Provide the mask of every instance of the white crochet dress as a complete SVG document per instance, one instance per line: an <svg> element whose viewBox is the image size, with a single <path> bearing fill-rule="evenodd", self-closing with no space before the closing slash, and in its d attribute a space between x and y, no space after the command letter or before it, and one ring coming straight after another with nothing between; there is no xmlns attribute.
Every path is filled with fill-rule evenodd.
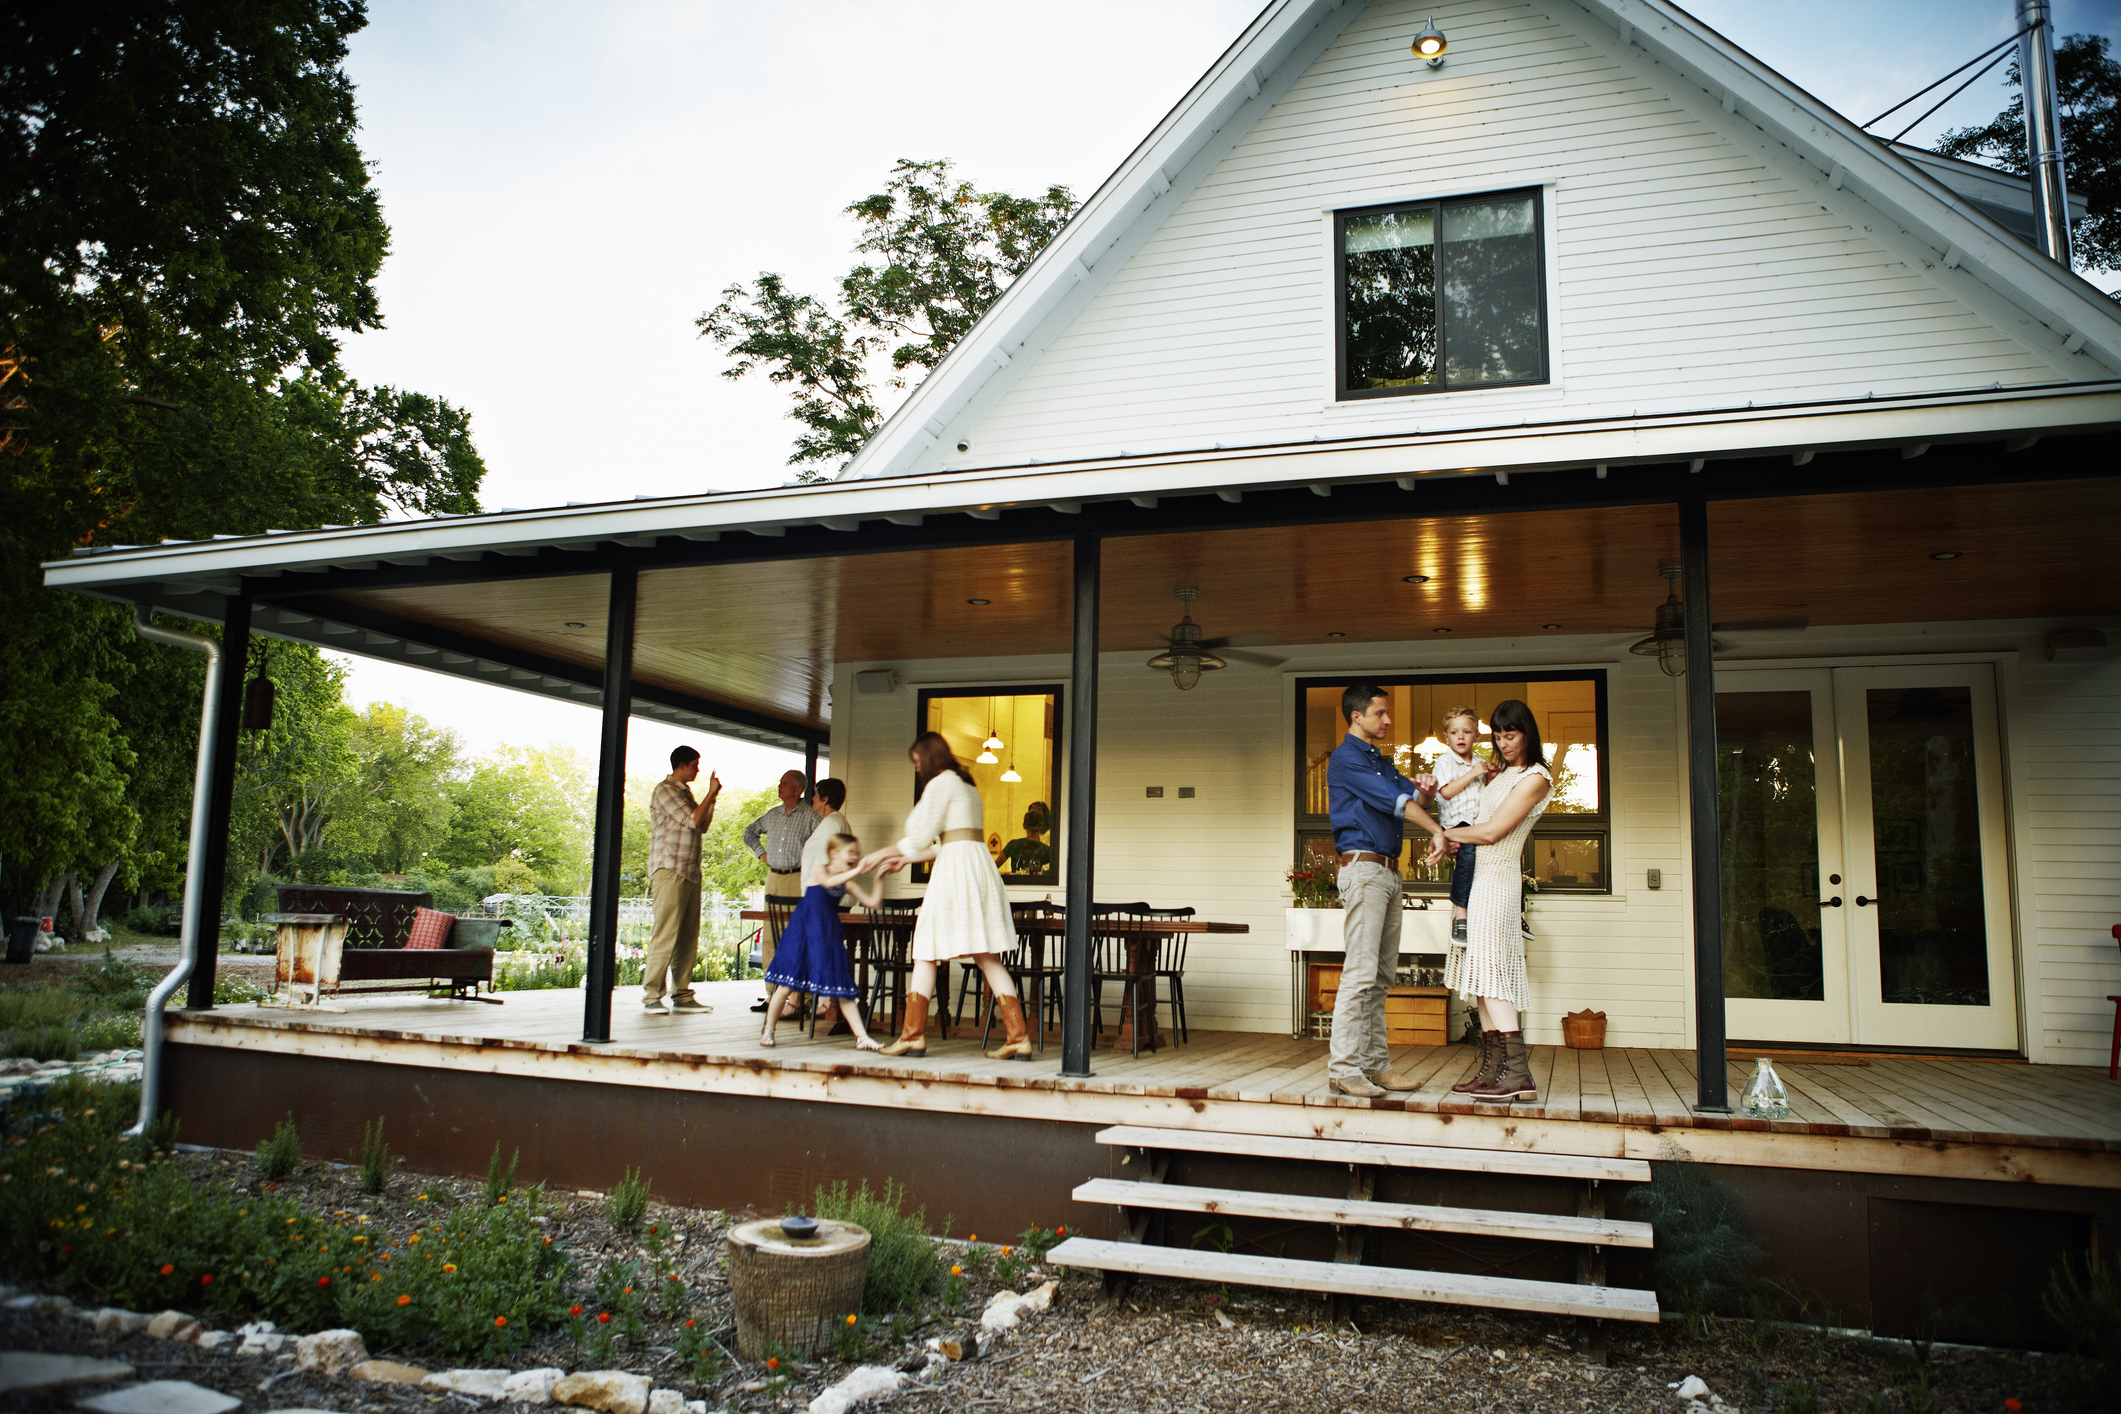
<svg viewBox="0 0 2121 1414"><path fill-rule="evenodd" d="M930 780L908 819L899 847L906 854L923 850L948 830L967 829L982 831L981 838L942 843L934 861L910 946L913 960L940 962L978 953L1004 953L1015 946L1016 935L1002 878L984 842L984 812L977 789L953 772L945 771Z"/></svg>
<svg viewBox="0 0 2121 1414"><path fill-rule="evenodd" d="M1527 838L1552 798L1552 776L1544 763L1528 769L1547 780L1549 789L1509 834L1493 844L1479 846L1468 914L1466 943L1450 947L1445 984L1463 995L1504 1000L1522 1012L1529 1007L1527 973L1520 926L1523 897L1521 858ZM1527 775L1527 767L1511 767L1483 786L1481 822L1488 820Z"/></svg>

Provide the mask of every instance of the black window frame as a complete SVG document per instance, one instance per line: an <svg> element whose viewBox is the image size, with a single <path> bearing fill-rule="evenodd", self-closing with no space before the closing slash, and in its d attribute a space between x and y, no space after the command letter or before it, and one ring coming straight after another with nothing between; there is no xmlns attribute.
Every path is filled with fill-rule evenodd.
<svg viewBox="0 0 2121 1414"><path fill-rule="evenodd" d="M928 703L937 698L1052 695L1053 703L1053 740L1048 802L1050 813L1049 845L1051 862L1049 870L1039 875L1002 873L1005 886L1058 887L1062 881L1061 792L1066 782L1064 755L1065 743L1066 683L1036 683L989 686L968 686L942 685L917 689L916 700L917 734L929 731ZM927 884L931 873L929 864L914 865L910 883ZM916 772L915 799L920 789Z"/></svg>
<svg viewBox="0 0 2121 1414"><path fill-rule="evenodd" d="M1378 204L1335 211L1333 227L1333 293L1336 401L1360 401L1402 396L1423 396L1547 385L1552 379L1543 189L1535 186L1415 201ZM1443 209L1448 207L1513 197L1529 197L1533 204L1533 232L1538 270L1539 376L1530 379L1451 386L1448 382L1448 329L1444 316L1442 271L1438 272L1434 296L1437 337L1436 380L1432 386L1368 389L1352 389L1348 382L1345 225L1350 218L1423 210L1431 211L1440 249Z"/></svg>
<svg viewBox="0 0 2121 1414"><path fill-rule="evenodd" d="M1608 670L1601 668L1566 670L1520 670L1505 668L1477 668L1449 673L1309 675L1294 680L1294 739L1290 742L1294 831L1292 868L1306 865L1306 841L1333 837L1329 816L1305 814L1307 764L1305 739L1307 691L1320 688L1344 688L1360 679L1384 687L1453 685L1480 681L1593 683L1600 809L1596 813L1544 813L1535 824L1528 846L1547 836L1563 838L1599 838L1603 841L1604 883L1598 886L1541 884L1539 892L1608 898L1616 893L1611 775ZM1403 892L1411 896L1442 897L1450 893L1447 881L1403 881Z"/></svg>

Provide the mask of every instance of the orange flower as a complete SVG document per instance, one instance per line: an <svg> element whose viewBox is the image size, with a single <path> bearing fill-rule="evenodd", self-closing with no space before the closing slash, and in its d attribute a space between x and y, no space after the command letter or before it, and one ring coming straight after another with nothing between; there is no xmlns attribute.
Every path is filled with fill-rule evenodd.
<svg viewBox="0 0 2121 1414"><path fill-rule="evenodd" d="M332 1279L328 1276L320 1276L317 1284L321 1287L328 1287Z"/></svg>
<svg viewBox="0 0 2121 1414"><path fill-rule="evenodd" d="M402 1306L409 1305L413 1298L408 1294L401 1294L397 1299L397 1305Z"/></svg>
<svg viewBox="0 0 2121 1414"><path fill-rule="evenodd" d="M622 1294L632 1294L634 1289L630 1286L622 1289Z"/></svg>
<svg viewBox="0 0 2121 1414"><path fill-rule="evenodd" d="M1004 1245L1001 1249L1001 1253L1005 1256L1013 1254L1013 1247Z"/></svg>
<svg viewBox="0 0 2121 1414"><path fill-rule="evenodd" d="M849 1314L846 1319L846 1324L850 1327L856 1326L858 1322L858 1316L855 1314ZM688 1322L688 1325L692 1323Z"/></svg>
<svg viewBox="0 0 2121 1414"><path fill-rule="evenodd" d="M962 1275L962 1265L953 1264L950 1270L950 1276L957 1277Z"/></svg>
<svg viewBox="0 0 2121 1414"><path fill-rule="evenodd" d="M2005 1408L2015 1414L2022 1408L2021 1402L2014 1397L2005 1399Z"/></svg>
<svg viewBox="0 0 2121 1414"><path fill-rule="evenodd" d="M976 1233L968 1235L968 1242L976 1242L978 1241Z"/></svg>
<svg viewBox="0 0 2121 1414"><path fill-rule="evenodd" d="M507 1318L504 1316L497 1316L494 1321L495 1327L505 1327L507 1324Z"/></svg>
<svg viewBox="0 0 2121 1414"><path fill-rule="evenodd" d="M449 1263L445 1263L441 1269L446 1273L453 1273L457 1271L457 1264Z"/></svg>
<svg viewBox="0 0 2121 1414"><path fill-rule="evenodd" d="M768 1357L765 1363L766 1367L770 1369L777 1369L779 1364L777 1357Z"/></svg>
<svg viewBox="0 0 2121 1414"><path fill-rule="evenodd" d="M1060 1238L1065 1238L1067 1234L1067 1229L1064 1225L1056 1229L1056 1236Z"/></svg>
<svg viewBox="0 0 2121 1414"><path fill-rule="evenodd" d="M687 1319L685 1325L688 1329L696 1327L696 1319Z"/></svg>
<svg viewBox="0 0 2121 1414"><path fill-rule="evenodd" d="M215 1279L212 1274L204 1274L200 1279L202 1285L211 1285Z"/></svg>
<svg viewBox="0 0 2121 1414"><path fill-rule="evenodd" d="M611 1315L608 1311L598 1313L597 1319L600 1324L608 1323L611 1319Z"/></svg>
<svg viewBox="0 0 2121 1414"><path fill-rule="evenodd" d="M578 1317L583 1314L584 1308L578 1304L570 1308L570 1315Z"/></svg>
<svg viewBox="0 0 2121 1414"><path fill-rule="evenodd" d="M170 1263L165 1263L160 1268L160 1274L164 1276L172 1275L174 1269L174 1265Z"/></svg>

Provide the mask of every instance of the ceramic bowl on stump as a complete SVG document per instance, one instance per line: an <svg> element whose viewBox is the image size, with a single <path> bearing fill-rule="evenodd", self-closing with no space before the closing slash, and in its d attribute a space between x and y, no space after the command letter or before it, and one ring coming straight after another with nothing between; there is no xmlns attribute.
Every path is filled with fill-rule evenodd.
<svg viewBox="0 0 2121 1414"><path fill-rule="evenodd" d="M834 1330L860 1311L871 1242L867 1231L851 1223L800 1217L758 1220L732 1229L727 1238L728 1272L737 1331L738 1357L748 1362L759 1359L766 1341L806 1358L829 1351Z"/></svg>

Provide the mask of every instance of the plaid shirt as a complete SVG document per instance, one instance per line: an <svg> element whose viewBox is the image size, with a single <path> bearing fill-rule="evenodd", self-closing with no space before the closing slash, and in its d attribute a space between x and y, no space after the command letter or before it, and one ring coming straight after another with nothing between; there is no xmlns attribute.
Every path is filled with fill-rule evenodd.
<svg viewBox="0 0 2121 1414"><path fill-rule="evenodd" d="M697 806L688 786L671 775L659 782L652 792L649 804L651 832L647 866L650 875L667 868L684 879L699 879L701 875L701 835L692 818Z"/></svg>
<svg viewBox="0 0 2121 1414"><path fill-rule="evenodd" d="M769 869L783 872L800 870L803 850L818 824L818 818L813 809L800 801L792 812L778 804L750 824L743 833L743 844L755 853L764 852Z"/></svg>

